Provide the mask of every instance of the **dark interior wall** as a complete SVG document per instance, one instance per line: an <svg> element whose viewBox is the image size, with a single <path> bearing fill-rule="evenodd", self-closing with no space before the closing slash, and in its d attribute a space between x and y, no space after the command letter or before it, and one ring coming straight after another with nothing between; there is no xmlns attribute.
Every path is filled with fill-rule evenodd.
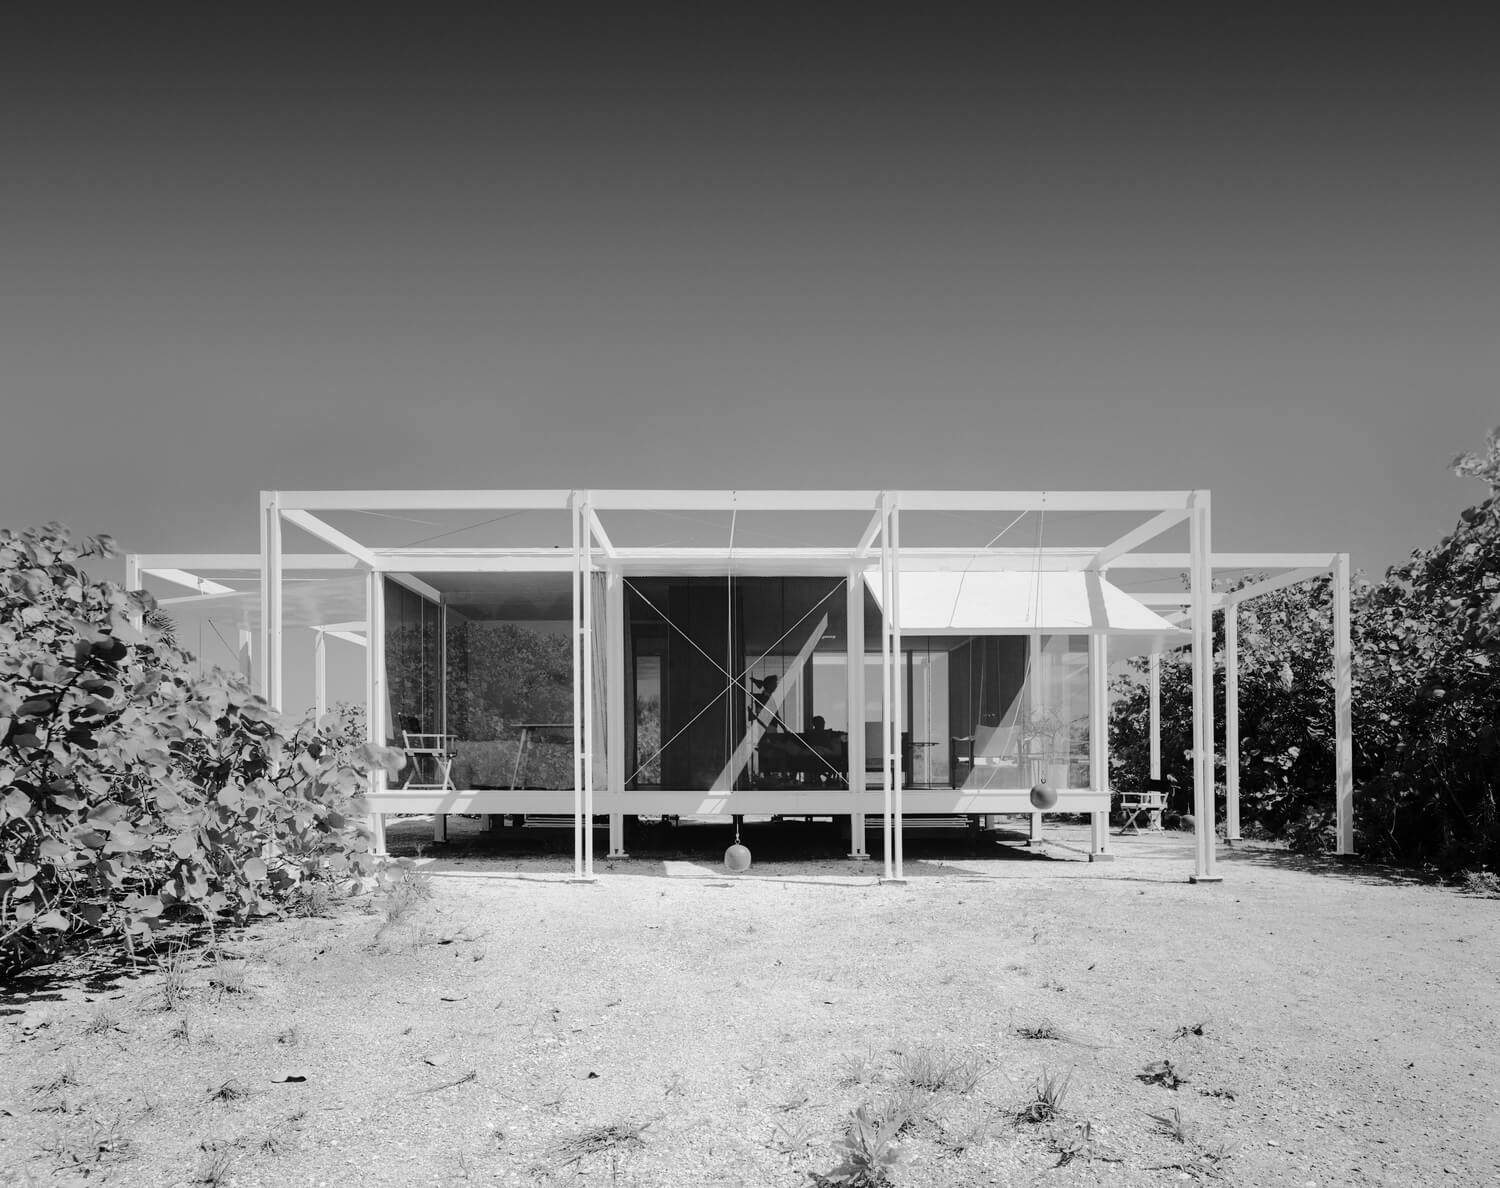
<svg viewBox="0 0 1500 1188"><path fill-rule="evenodd" d="M1021 701L1029 664L1029 642L1026 637L1004 636L970 637L949 653L949 710L951 732L956 737L971 736L978 727L1011 726L1022 709Z"/></svg>

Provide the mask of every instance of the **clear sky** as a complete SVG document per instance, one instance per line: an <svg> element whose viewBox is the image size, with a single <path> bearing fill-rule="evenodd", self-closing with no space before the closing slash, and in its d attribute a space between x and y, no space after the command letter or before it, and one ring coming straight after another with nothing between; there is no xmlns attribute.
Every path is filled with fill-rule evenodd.
<svg viewBox="0 0 1500 1188"><path fill-rule="evenodd" d="M1443 533L1482 490L1445 464L1500 420L1500 76L1495 31L1427 6L1406 5L1400 18L1267 15L1229 19L1218 5L1045 8L975 24L914 4L899 21L816 6L793 21L745 4L732 25L701 15L719 6L615 5L612 16L555 6L492 6L481 21L424 4L419 24L388 23L368 6L318 7L316 21L276 5L4 6L0 31L0 522L59 519L141 551L254 549L260 488L621 486L1212 487L1219 549L1344 549L1373 573Z"/></svg>

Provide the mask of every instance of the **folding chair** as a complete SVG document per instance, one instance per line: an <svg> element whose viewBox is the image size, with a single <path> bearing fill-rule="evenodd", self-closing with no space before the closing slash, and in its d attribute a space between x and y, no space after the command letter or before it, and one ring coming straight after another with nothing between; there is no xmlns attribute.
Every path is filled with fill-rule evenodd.
<svg viewBox="0 0 1500 1188"><path fill-rule="evenodd" d="M448 734L415 732L402 730L403 748L408 760L408 773L402 785L402 790L454 790L451 772L456 754L455 736Z"/></svg>
<svg viewBox="0 0 1500 1188"><path fill-rule="evenodd" d="M1145 779L1141 792L1122 792L1120 806L1127 819L1119 832L1123 835L1128 832L1141 833L1139 819L1144 815L1148 816L1147 829L1160 829L1160 817L1152 818L1150 814L1158 814L1166 807L1168 795L1173 782L1168 778Z"/></svg>

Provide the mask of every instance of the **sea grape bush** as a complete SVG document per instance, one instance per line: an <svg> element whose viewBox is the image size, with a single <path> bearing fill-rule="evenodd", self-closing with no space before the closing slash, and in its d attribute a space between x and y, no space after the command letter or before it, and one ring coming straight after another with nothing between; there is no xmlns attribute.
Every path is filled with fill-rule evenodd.
<svg viewBox="0 0 1500 1188"><path fill-rule="evenodd" d="M1483 450L1455 458L1454 472L1489 484L1489 497L1464 511L1452 533L1387 572L1383 581L1358 583L1351 598L1354 687L1353 716L1356 852L1369 857L1448 869L1500 869L1500 636L1500 434L1492 431ZM1331 658L1332 619L1329 583L1324 580L1257 598L1239 608L1242 819L1308 849L1331 848L1333 837L1333 696ZM1142 663L1116 683L1112 720L1112 765L1117 786L1135 789L1147 774L1146 695ZM1164 772L1190 788L1191 685L1187 663L1170 660L1162 665L1162 752ZM1223 769L1223 670L1216 674L1216 732L1221 786ZM1215 649L1222 661L1222 620L1217 620Z"/></svg>
<svg viewBox="0 0 1500 1188"><path fill-rule="evenodd" d="M61 525L0 534L0 968L13 968L53 951L63 935L83 929L133 942L175 913L238 919L277 910L314 881L378 882L383 874L364 820L360 794L371 766L397 766L401 753L350 738L348 713L293 724L252 693L241 676L218 670L195 675L186 656L153 622L151 597L87 577L79 562L114 552L107 536L74 541ZM144 635L131 627L132 618L145 620Z"/></svg>

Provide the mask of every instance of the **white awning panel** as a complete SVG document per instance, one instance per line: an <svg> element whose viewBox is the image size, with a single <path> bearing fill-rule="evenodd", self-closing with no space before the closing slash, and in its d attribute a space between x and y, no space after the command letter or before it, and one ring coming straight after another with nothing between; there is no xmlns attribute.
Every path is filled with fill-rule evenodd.
<svg viewBox="0 0 1500 1188"><path fill-rule="evenodd" d="M1075 571L1030 573L1015 571L966 572L968 573L901 570L899 614L901 632L914 635L972 635L1038 632L1060 634L1100 633L1115 636L1159 637L1169 648L1189 639L1190 633L1173 625L1096 573ZM878 605L881 601L879 571L864 575Z"/></svg>

